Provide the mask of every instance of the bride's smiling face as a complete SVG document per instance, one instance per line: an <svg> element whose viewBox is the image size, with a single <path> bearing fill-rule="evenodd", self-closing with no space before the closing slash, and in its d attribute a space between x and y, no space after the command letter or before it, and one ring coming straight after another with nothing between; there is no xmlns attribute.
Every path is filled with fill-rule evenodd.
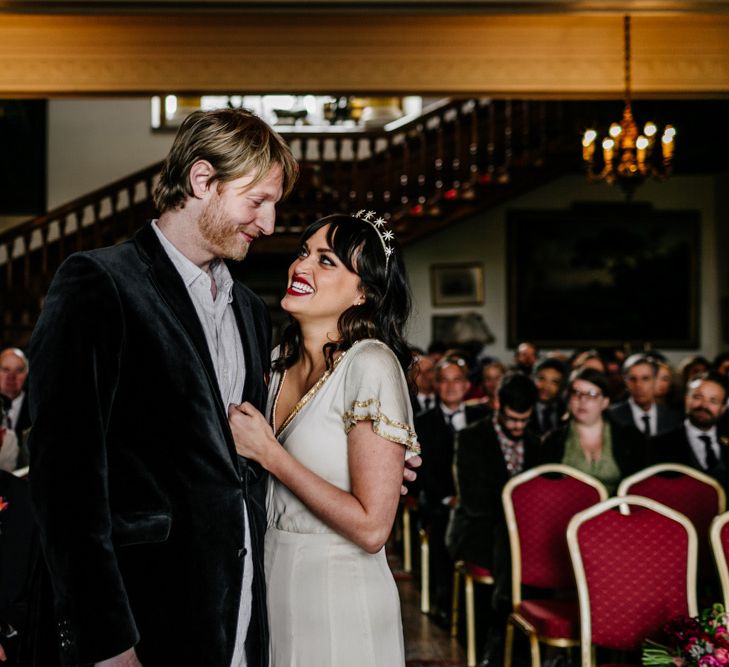
<svg viewBox="0 0 729 667"><path fill-rule="evenodd" d="M318 230L303 243L296 258L289 268L288 275L288 287L285 295L281 301L281 307L299 321L324 320L331 320L335 326L340 315L349 308L364 302L364 296L358 275L347 268L329 246L327 239L329 224Z"/></svg>

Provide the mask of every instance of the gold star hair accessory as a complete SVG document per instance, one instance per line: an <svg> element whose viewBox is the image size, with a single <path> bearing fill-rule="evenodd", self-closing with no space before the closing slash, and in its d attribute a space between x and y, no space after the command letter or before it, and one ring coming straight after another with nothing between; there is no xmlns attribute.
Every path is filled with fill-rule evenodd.
<svg viewBox="0 0 729 667"><path fill-rule="evenodd" d="M390 243L394 238L394 233L385 227L386 220L373 211L363 209L356 212L353 217L363 220L372 225L377 232L385 254L386 264L386 269L388 268L389 260L393 252L393 249Z"/></svg>

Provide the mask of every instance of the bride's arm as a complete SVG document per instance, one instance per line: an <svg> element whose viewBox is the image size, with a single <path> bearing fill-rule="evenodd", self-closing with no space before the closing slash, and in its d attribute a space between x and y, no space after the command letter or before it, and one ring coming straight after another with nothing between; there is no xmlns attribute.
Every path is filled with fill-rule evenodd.
<svg viewBox="0 0 729 667"><path fill-rule="evenodd" d="M297 461L278 443L264 417L250 404L245 403L236 409L232 407L229 413L231 427L239 454L257 461L302 501L309 510L334 530L370 553L375 553L381 549L390 533L399 501L404 462L404 451L402 446L384 439L372 430L372 421L358 422L348 433L349 468L352 491L348 493L329 483Z"/></svg>

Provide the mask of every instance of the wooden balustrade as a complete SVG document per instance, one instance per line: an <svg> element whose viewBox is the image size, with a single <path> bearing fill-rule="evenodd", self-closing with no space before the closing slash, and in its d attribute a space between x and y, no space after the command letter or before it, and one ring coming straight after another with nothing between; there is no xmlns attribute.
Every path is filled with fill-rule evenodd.
<svg viewBox="0 0 729 667"><path fill-rule="evenodd" d="M369 208L388 213L403 244L452 220L531 187L534 181L528 174L540 169L560 153L547 140L548 123L564 121L559 103L479 99L442 101L427 108L417 118L404 118L377 129L334 127L324 130L299 126L280 130L300 162L300 180L292 196L278 206L276 235L257 241L257 252L290 252L305 225L326 214ZM152 198L154 180L161 167L160 162L0 234L0 296L2 340L20 345L27 341L56 267L72 252L113 244L130 236L155 213Z"/></svg>

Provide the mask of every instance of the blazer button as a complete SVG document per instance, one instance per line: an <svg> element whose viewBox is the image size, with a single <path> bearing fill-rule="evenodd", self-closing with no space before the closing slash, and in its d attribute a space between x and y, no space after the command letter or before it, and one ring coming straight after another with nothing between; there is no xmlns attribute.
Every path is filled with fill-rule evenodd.
<svg viewBox="0 0 729 667"><path fill-rule="evenodd" d="M244 557L247 553L247 549L245 548L241 548L237 551L237 555L239 559Z"/></svg>

